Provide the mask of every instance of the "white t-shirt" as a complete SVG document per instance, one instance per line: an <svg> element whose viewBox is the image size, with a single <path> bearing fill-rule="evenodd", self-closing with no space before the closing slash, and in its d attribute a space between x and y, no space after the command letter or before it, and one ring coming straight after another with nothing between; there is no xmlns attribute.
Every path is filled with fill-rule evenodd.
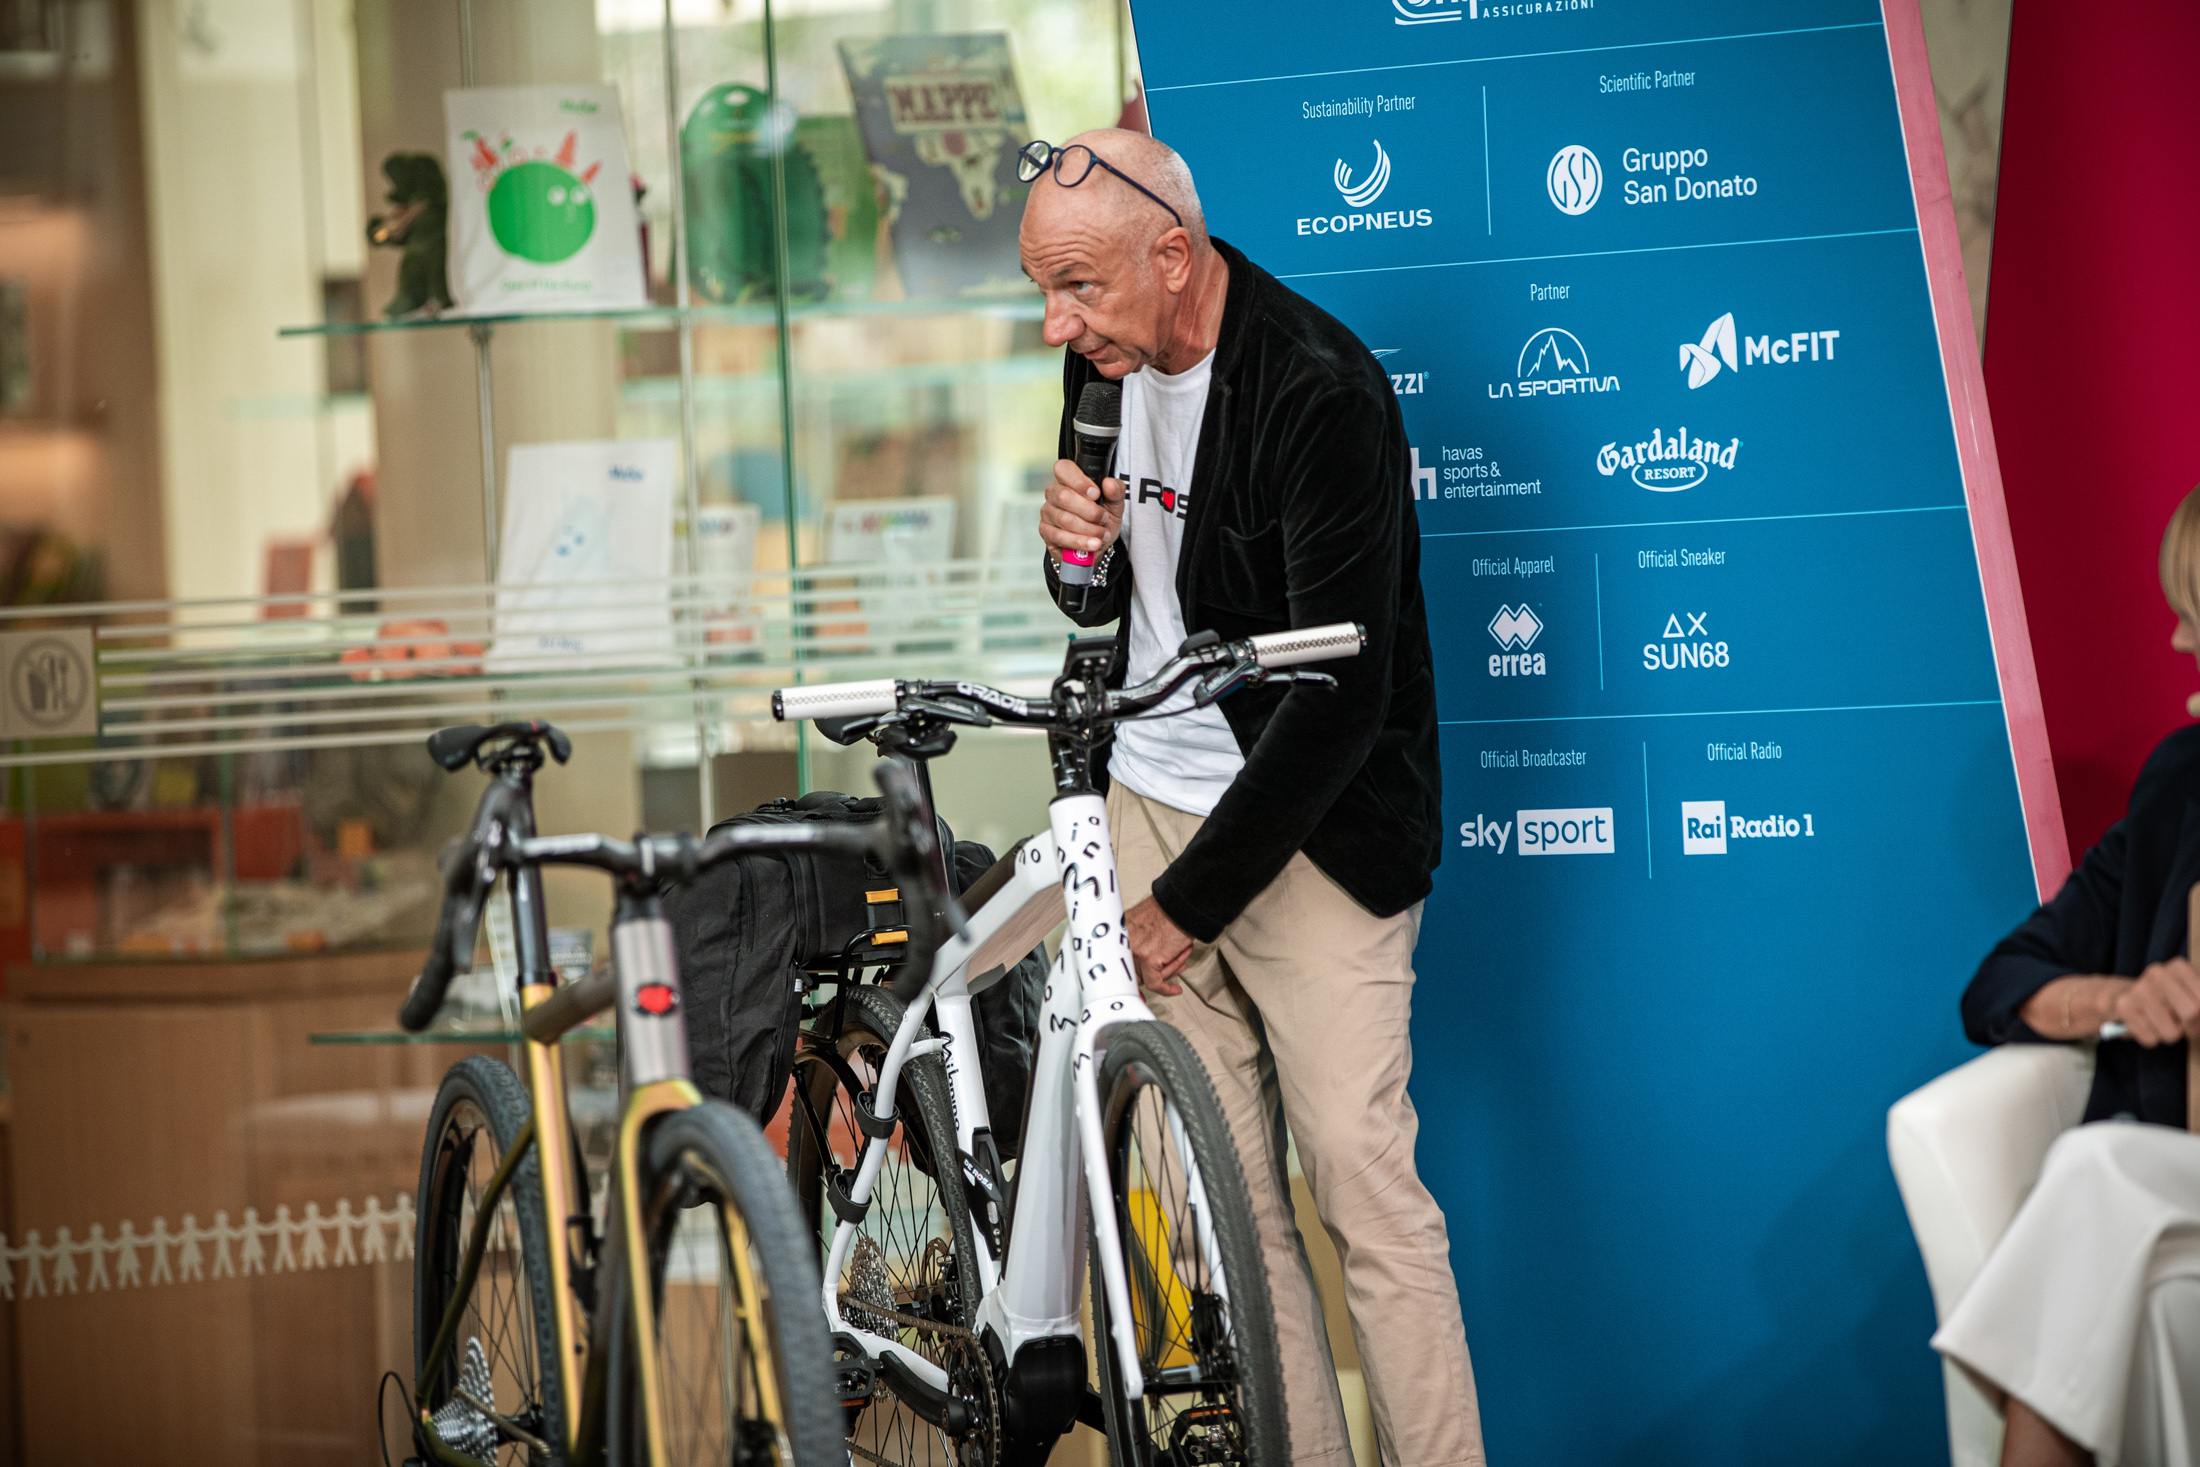
<svg viewBox="0 0 2200 1467"><path fill-rule="evenodd" d="M1123 379L1122 422L1115 476L1127 485L1120 541L1132 567L1134 596L1129 618L1129 684L1135 684L1155 674L1188 635L1177 591L1177 575L1199 435L1207 400L1213 352L1174 377L1148 367ZM1119 724L1108 772L1141 795L1192 814L1209 815L1244 763L1235 738L1217 706L1179 713L1193 704L1189 685L1161 707L1175 716Z"/></svg>

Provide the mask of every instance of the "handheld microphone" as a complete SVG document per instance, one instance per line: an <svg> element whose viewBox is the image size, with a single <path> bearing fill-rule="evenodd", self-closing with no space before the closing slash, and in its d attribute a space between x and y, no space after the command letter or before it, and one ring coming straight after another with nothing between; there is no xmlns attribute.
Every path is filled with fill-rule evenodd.
<svg viewBox="0 0 2200 1467"><path fill-rule="evenodd" d="M1100 381L1085 385L1072 421L1075 464L1097 485L1112 475L1121 426L1121 387L1114 382ZM1092 579L1095 554L1082 551L1064 550L1060 551L1059 580L1066 586L1088 587Z"/></svg>

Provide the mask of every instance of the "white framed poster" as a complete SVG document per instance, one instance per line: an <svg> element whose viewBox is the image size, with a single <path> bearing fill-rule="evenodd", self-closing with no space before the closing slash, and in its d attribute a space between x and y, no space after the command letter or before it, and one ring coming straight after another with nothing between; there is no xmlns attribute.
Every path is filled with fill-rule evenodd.
<svg viewBox="0 0 2200 1467"><path fill-rule="evenodd" d="M645 307L649 302L617 90L607 85L455 89L444 94L451 182L448 276L457 314L476 315Z"/></svg>
<svg viewBox="0 0 2200 1467"><path fill-rule="evenodd" d="M643 439L514 445L509 453L497 596L496 640L486 665L492 673L565 671L575 667L655 665L670 660L674 650L668 583L672 558L673 499L679 449L672 439Z"/></svg>

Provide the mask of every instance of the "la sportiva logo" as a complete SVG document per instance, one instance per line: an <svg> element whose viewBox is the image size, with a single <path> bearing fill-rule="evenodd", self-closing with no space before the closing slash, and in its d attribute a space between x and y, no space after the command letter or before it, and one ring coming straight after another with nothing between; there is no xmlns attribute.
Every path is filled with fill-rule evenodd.
<svg viewBox="0 0 2200 1467"><path fill-rule="evenodd" d="M1189 493L1163 485L1159 480L1148 477L1138 479L1136 504L1158 503L1163 511L1182 520L1187 516Z"/></svg>
<svg viewBox="0 0 2200 1467"><path fill-rule="evenodd" d="M493 148L482 134L469 130L460 137L472 145L469 157L477 189L485 195L485 212L493 238L507 253L538 264L557 264L577 254L591 239L596 218L592 183L601 166L600 159L576 174L577 131L569 131L553 158L527 154L505 134Z"/></svg>
<svg viewBox="0 0 2200 1467"><path fill-rule="evenodd" d="M1680 492L1706 482L1712 469L1732 470L1740 444L1736 437L1723 447L1715 441L1692 437L1683 425L1671 439L1655 428L1651 438L1628 445L1610 442L1600 447L1595 464L1600 475L1609 477L1624 469L1638 486L1654 492Z"/></svg>
<svg viewBox="0 0 2200 1467"><path fill-rule="evenodd" d="M1532 333L1520 349L1514 381L1487 384L1489 398L1553 396L1617 391L1621 388L1616 375L1593 373L1586 350L1577 336L1563 328L1546 327Z"/></svg>
<svg viewBox="0 0 2200 1467"><path fill-rule="evenodd" d="M1730 650L1727 641L1714 639L1705 626L1708 613L1676 613L1670 614L1659 640L1643 644L1643 664L1646 670L1656 671L1689 668L1724 668L1730 665Z"/></svg>
<svg viewBox="0 0 2200 1467"><path fill-rule="evenodd" d="M1493 677L1512 676L1542 676L1546 674L1545 654L1529 651L1545 626L1526 602L1517 607L1501 606L1489 624L1488 630L1500 647L1509 650L1489 656L1489 675Z"/></svg>
<svg viewBox="0 0 2200 1467"><path fill-rule="evenodd" d="M1689 389L1694 390L1717 378L1723 369L1738 372L1744 367L1766 363L1782 365L1835 360L1836 344L1842 333L1838 330L1797 331L1785 337L1739 337L1742 347L1738 361L1737 346L1738 334L1732 311L1711 322L1700 342L1680 344L1679 364L1687 373Z"/></svg>
<svg viewBox="0 0 2200 1467"><path fill-rule="evenodd" d="M1336 159L1330 180L1352 213L1300 218L1296 223L1299 236L1428 227L1434 223L1430 208L1414 208L1364 212L1382 196L1391 180L1392 164L1378 139L1373 141L1374 159L1367 173L1355 181L1353 167L1343 158Z"/></svg>
<svg viewBox="0 0 2200 1467"><path fill-rule="evenodd" d="M1806 812L1798 816L1769 814L1758 817L1728 816L1723 801L1681 801L1684 855L1728 855L1730 841L1808 838L1815 837L1813 814Z"/></svg>

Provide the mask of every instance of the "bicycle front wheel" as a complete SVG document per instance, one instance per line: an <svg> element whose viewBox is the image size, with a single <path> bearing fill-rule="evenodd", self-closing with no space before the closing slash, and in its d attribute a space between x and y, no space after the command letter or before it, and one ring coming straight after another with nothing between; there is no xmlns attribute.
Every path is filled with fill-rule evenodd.
<svg viewBox="0 0 2200 1467"><path fill-rule="evenodd" d="M1142 1386L1141 1400L1127 1398L1097 1258L1092 1269L1094 1343L1113 1460L1124 1467L1191 1467L1191 1463L1281 1467L1291 1459L1266 1269L1239 1160L1211 1083L1187 1041L1166 1023L1138 1021L1109 1030L1099 1085L1113 1213L1124 1257Z"/></svg>
<svg viewBox="0 0 2200 1467"><path fill-rule="evenodd" d="M815 1251L772 1149L749 1116L719 1101L665 1115L649 1132L642 1188L642 1240L654 1305L654 1338L639 1347L625 1288L615 1289L623 1317L614 1336L606 1441L611 1465L651 1463L641 1373L645 1360L656 1377L662 1408L661 1461L671 1467L832 1467L847 1461Z"/></svg>
<svg viewBox="0 0 2200 1467"><path fill-rule="evenodd" d="M538 1159L530 1146L494 1205L478 1272L463 1290L462 1263L492 1178L529 1122L530 1103L524 1087L506 1064L474 1055L447 1071L431 1113L419 1184L414 1252L415 1376L418 1404L443 1444L493 1467L511 1467L564 1454L566 1426ZM427 1370L431 1349L448 1327L448 1338L432 1372Z"/></svg>

